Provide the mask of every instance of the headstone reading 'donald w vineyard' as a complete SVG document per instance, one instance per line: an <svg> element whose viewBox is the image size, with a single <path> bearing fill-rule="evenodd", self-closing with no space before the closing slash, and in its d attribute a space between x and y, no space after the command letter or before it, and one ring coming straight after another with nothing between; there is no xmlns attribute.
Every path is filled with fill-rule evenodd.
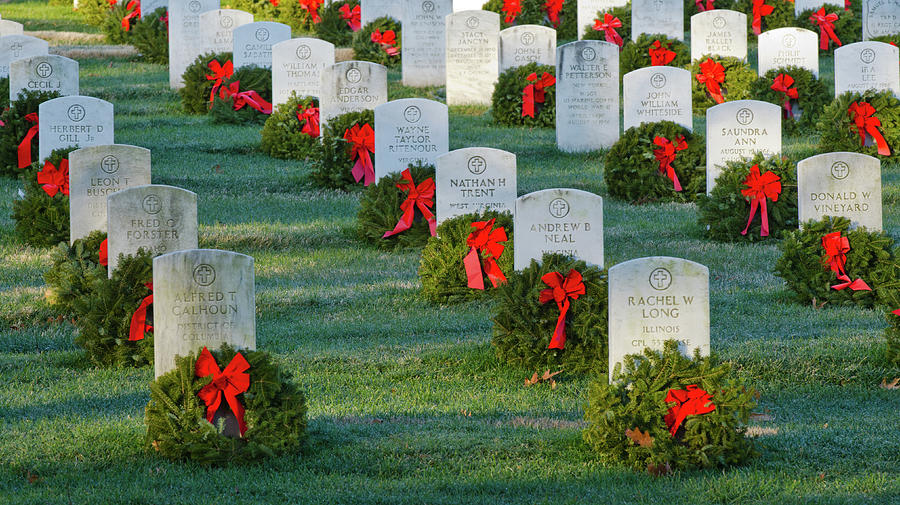
<svg viewBox="0 0 900 505"><path fill-rule="evenodd" d="M790 66L804 67L818 77L819 71L818 49L819 37L817 33L807 29L792 27L787 27L764 31L758 38L758 75L762 76L770 70Z"/></svg>
<svg viewBox="0 0 900 505"><path fill-rule="evenodd" d="M200 13L218 9L220 5L219 0L168 0L169 76L169 84L171 89L184 87L183 74L186 69L203 51L202 34L200 28Z"/></svg>
<svg viewBox="0 0 900 505"><path fill-rule="evenodd" d="M375 107L375 164L376 180L393 172L401 172L410 165L414 165L418 162L434 165L437 157L448 152L449 148L448 107L440 102L419 98L408 98L391 101ZM422 181L415 181L418 185Z"/></svg>
<svg viewBox="0 0 900 505"><path fill-rule="evenodd" d="M797 163L797 179L799 220L801 224L811 219L819 220L825 216L842 216L850 219L852 227L863 226L870 231L882 231L882 191L880 162L877 158L860 153L848 152L833 152L812 156Z"/></svg>
<svg viewBox="0 0 900 505"><path fill-rule="evenodd" d="M707 118L706 161L707 165L706 180L707 195L711 192L717 178L726 162L739 160L752 157L756 153L762 153L766 156L780 155L782 147L781 131L782 109L776 104L754 100L739 100L719 104L707 109Z"/></svg>
<svg viewBox="0 0 900 505"><path fill-rule="evenodd" d="M573 189L547 189L526 194L517 199L514 222L516 241L514 252L514 269L519 270L525 269L533 258L540 263L543 253L555 253L569 255L603 269L604 264L603 202L601 197L589 192Z"/></svg>
<svg viewBox="0 0 900 505"><path fill-rule="evenodd" d="M334 65L335 48L332 43L314 38L296 38L277 43L272 48L273 105L285 103L290 99L292 92L299 96L312 96L321 97L322 72L326 66Z"/></svg>
<svg viewBox="0 0 900 505"><path fill-rule="evenodd" d="M556 136L558 149L568 152L584 152L609 147L619 139L619 49L617 45L605 41L585 40L566 44L557 48L556 86Z"/></svg>
<svg viewBox="0 0 900 505"><path fill-rule="evenodd" d="M370 109L387 102L387 69L379 64L361 61L344 61L324 68L321 73L320 122L322 129L329 119L342 114Z"/></svg>
<svg viewBox="0 0 900 505"><path fill-rule="evenodd" d="M642 123L665 121L672 121L693 131L691 75L689 70L668 66L654 66L637 69L626 74L623 79L624 113L623 112L624 129L638 126Z"/></svg>
<svg viewBox="0 0 900 505"><path fill-rule="evenodd" d="M12 61L22 58L41 55L47 55L49 46L48 42L38 38L24 35L11 35L9 36L0 37L0 78L9 77L9 68Z"/></svg>
<svg viewBox="0 0 900 505"><path fill-rule="evenodd" d="M556 62L556 30L551 28L538 25L518 25L499 31L500 43L500 72L534 62L544 65L554 66Z"/></svg>
<svg viewBox="0 0 900 505"><path fill-rule="evenodd" d="M576 4L577 8L577 35L579 40L581 40L587 28L592 28L598 12L604 12L609 10L614 7L625 6L628 0L578 0ZM626 36L623 32L621 35Z"/></svg>
<svg viewBox="0 0 900 505"><path fill-rule="evenodd" d="M361 23L363 27L380 17L386 16L390 17L399 22L403 22L403 11L401 2L394 0L360 0L360 15Z"/></svg>
<svg viewBox="0 0 900 505"><path fill-rule="evenodd" d="M495 84L499 74L499 35L500 19L497 13L478 10L473 11L463 11L451 14L446 17L446 104L451 105L474 104L489 105Z"/></svg>
<svg viewBox="0 0 900 505"><path fill-rule="evenodd" d="M444 85L446 81L446 63L445 59L446 39L446 28L445 17L452 12L453 0L404 0L404 22L401 34L402 50L402 81L404 85L419 87Z"/></svg>
<svg viewBox="0 0 900 505"><path fill-rule="evenodd" d="M691 17L691 60L697 60L706 55L710 55L722 57L734 57L743 60L747 60L747 15L741 12L723 9L715 9L696 14Z"/></svg>
<svg viewBox="0 0 900 505"><path fill-rule="evenodd" d="M233 32L233 65L235 69L252 65L268 68L272 67L273 57L272 53L273 44L291 39L291 27L285 24L266 21L252 22L235 28Z"/></svg>
<svg viewBox="0 0 900 505"><path fill-rule="evenodd" d="M900 33L900 0L862 0L862 15L863 39L868 40L875 37L883 36L887 36Z"/></svg>
<svg viewBox="0 0 900 505"><path fill-rule="evenodd" d="M484 147L470 147L452 151L438 157L436 163L436 219L438 224L455 216L489 210L514 214L517 194L516 155L506 151Z"/></svg>
<svg viewBox="0 0 900 505"><path fill-rule="evenodd" d="M212 52L217 53L233 51L234 31L237 27L254 22L253 14L243 11L231 9L216 9L199 14L200 43L202 48L202 53Z"/></svg>
<svg viewBox="0 0 900 505"><path fill-rule="evenodd" d="M46 101L39 105L39 161L45 160L55 149L71 147L85 147L97 145L114 144L114 119L113 104L97 98L84 96L65 96Z"/></svg>
<svg viewBox="0 0 900 505"><path fill-rule="evenodd" d="M636 41L641 34L661 34L673 39L684 40L684 21L683 16L684 2L680 0L632 0L632 22L631 35L632 41Z"/></svg>
<svg viewBox="0 0 900 505"><path fill-rule="evenodd" d="M24 35L23 25L17 22L9 20L4 20L0 19L0 37L4 36L15 35Z"/></svg>
<svg viewBox="0 0 900 505"><path fill-rule="evenodd" d="M32 91L57 92L62 96L79 95L79 65L77 61L58 55L40 55L11 61L10 66L9 95L10 101L16 100L19 94L24 91Z"/></svg>
<svg viewBox="0 0 900 505"><path fill-rule="evenodd" d="M892 91L895 96L900 97L900 48L886 43L874 41L867 41L844 45L834 50L834 65L835 97L849 91L861 93L869 89L881 91L886 90Z"/></svg>

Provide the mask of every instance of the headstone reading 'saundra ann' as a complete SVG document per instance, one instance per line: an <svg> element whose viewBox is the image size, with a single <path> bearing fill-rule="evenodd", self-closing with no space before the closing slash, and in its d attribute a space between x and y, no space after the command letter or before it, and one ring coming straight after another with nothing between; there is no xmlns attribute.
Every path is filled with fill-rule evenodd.
<svg viewBox="0 0 900 505"><path fill-rule="evenodd" d="M84 96L65 96L46 101L39 105L39 162L45 160L55 149L71 147L84 147L114 143L114 119L113 104L97 98Z"/></svg>
<svg viewBox="0 0 900 505"><path fill-rule="evenodd" d="M233 52L233 32L237 27L253 22L253 15L247 12L233 9L216 9L199 14L200 41L203 53L210 52Z"/></svg>
<svg viewBox="0 0 900 505"><path fill-rule="evenodd" d="M360 6L361 22L363 27L369 23L380 17L386 16L390 17L399 22L404 21L403 16L403 11L401 2L394 0L360 0Z"/></svg>
<svg viewBox="0 0 900 505"><path fill-rule="evenodd" d="M684 21L683 16L684 2L679 0L632 0L632 22L631 35L632 41L636 41L641 34L661 34L673 39L684 40Z"/></svg>
<svg viewBox="0 0 900 505"><path fill-rule="evenodd" d="M870 231L882 231L882 191L880 162L877 158L860 153L848 152L832 152L806 158L797 164L799 220L801 224L811 219L818 220L825 216L842 216L850 219L852 227L863 226Z"/></svg>
<svg viewBox="0 0 900 505"><path fill-rule="evenodd" d="M556 135L558 149L569 152L583 152L609 147L619 139L619 46L605 41L585 40L566 44L557 48L556 87Z"/></svg>
<svg viewBox="0 0 900 505"><path fill-rule="evenodd" d="M556 61L556 30L551 28L538 25L518 25L499 31L500 43L500 72L534 62L544 65L554 66Z"/></svg>
<svg viewBox="0 0 900 505"><path fill-rule="evenodd" d="M24 33L22 24L14 21L8 20L0 20L0 37L4 36L15 35L23 35Z"/></svg>
<svg viewBox="0 0 900 505"><path fill-rule="evenodd" d="M768 156L780 154L782 149L781 130L782 108L774 104L755 100L739 100L719 104L707 109L707 120L706 161L707 165L706 182L707 195L715 185L715 180L721 172L722 166L727 162L751 157L758 152Z"/></svg>
<svg viewBox="0 0 900 505"><path fill-rule="evenodd" d="M697 60L706 55L725 57L734 57L743 60L747 60L747 15L741 12L723 9L715 9L696 14L691 17L691 60Z"/></svg>
<svg viewBox="0 0 900 505"><path fill-rule="evenodd" d="M0 37L0 78L8 77L10 63L17 59L40 55L47 55L49 46L48 42L38 38L24 35L11 35Z"/></svg>
<svg viewBox="0 0 900 505"><path fill-rule="evenodd" d="M900 33L900 0L862 0L862 15L863 39L868 40L875 37L892 35Z"/></svg>
<svg viewBox="0 0 900 505"><path fill-rule="evenodd" d="M203 51L199 15L203 12L220 8L219 0L168 0L168 7L169 25L168 29L169 43L169 84L171 88L182 88L184 84L182 76L186 69Z"/></svg>
<svg viewBox="0 0 900 505"><path fill-rule="evenodd" d="M691 72L685 69L668 66L653 66L638 69L626 74L623 79L624 113L624 129L638 126L642 123L648 123L662 121L672 121L693 131L692 116Z"/></svg>
<svg viewBox="0 0 900 505"><path fill-rule="evenodd" d="M627 5L627 0L578 0L576 5L577 7L577 36L580 41L585 33L585 30L592 27L599 11L607 11L614 7L623 6Z"/></svg>
<svg viewBox="0 0 900 505"><path fill-rule="evenodd" d="M449 151L449 131L447 106L439 102L420 98L408 98L391 101L375 107L375 162L376 180L392 172L401 172L411 164L421 163L434 165L437 157Z"/></svg>
<svg viewBox="0 0 900 505"><path fill-rule="evenodd" d="M79 149L69 154L69 174L70 244L77 239L85 237L95 230L107 232L107 197L111 194L132 187L151 184L151 154L149 149L128 145L99 145Z"/></svg>
<svg viewBox="0 0 900 505"><path fill-rule="evenodd" d="M33 91L58 92L62 96L79 95L79 65L77 61L58 55L40 55L16 60L10 63L10 70L9 93L10 101L14 101L22 91Z"/></svg>
<svg viewBox="0 0 900 505"><path fill-rule="evenodd" d="M404 20L401 36L402 48L402 81L404 85L420 87L427 86L442 86L446 83L445 66L446 30L445 17L452 12L453 0L403 0L404 10L403 14Z"/></svg>
<svg viewBox="0 0 900 505"><path fill-rule="evenodd" d="M540 263L543 253L555 253L568 255L602 268L604 267L603 202L601 197L589 192L572 189L547 189L526 194L517 199L514 222L514 230L518 238L514 250L514 266L517 271L527 267L533 258Z"/></svg>
<svg viewBox="0 0 900 505"><path fill-rule="evenodd" d="M790 66L798 66L808 70L818 77L819 71L818 48L818 35L813 31L801 28L791 27L772 29L762 33L758 38L758 75L762 76L771 69Z"/></svg>
<svg viewBox="0 0 900 505"><path fill-rule="evenodd" d="M483 147L470 147L452 151L437 158L436 165L436 218L438 224L455 216L487 210L514 213L517 194L516 163L516 154L501 150Z"/></svg>
<svg viewBox="0 0 900 505"><path fill-rule="evenodd" d="M642 353L645 348L661 350L666 340L677 340L682 354L693 357L694 350L699 348L702 355L708 355L710 350L709 272L706 266L685 259L657 256L634 259L615 265L609 269L609 292L608 297L609 373L611 379L616 364L621 363L626 355Z"/></svg>
<svg viewBox="0 0 900 505"><path fill-rule="evenodd" d="M215 351L225 343L242 350L256 350L254 263L253 257L228 251L204 249L193 249L169 253L153 259L154 304L153 309L155 378L175 368L175 356L186 356L205 347Z"/></svg>
<svg viewBox="0 0 900 505"><path fill-rule="evenodd" d="M296 38L277 43L272 48L273 105L285 103L289 100L293 91L298 97L307 96L313 96L319 98L321 94L321 75L324 68L334 64L334 57L335 49L332 43L314 38Z"/></svg>
<svg viewBox="0 0 900 505"><path fill-rule="evenodd" d="M856 92L863 92L869 89L881 91L886 90L891 90L895 96L900 97L900 51L897 47L883 42L867 41L844 45L834 50L834 65L835 97L847 91Z"/></svg>
<svg viewBox="0 0 900 505"><path fill-rule="evenodd" d="M387 101L387 71L385 67L379 64L361 61L344 61L324 68L321 73L320 122L323 129L328 119L345 113L373 109Z"/></svg>
<svg viewBox="0 0 900 505"><path fill-rule="evenodd" d="M489 105L495 84L499 74L499 32L500 22L498 13L479 10L458 12L446 16L446 101L447 105L478 104Z"/></svg>
<svg viewBox="0 0 900 505"><path fill-rule="evenodd" d="M273 60L272 54L273 44L291 39L291 27L285 24L266 21L247 23L233 30L233 65L235 69L247 66L254 65L271 69Z"/></svg>

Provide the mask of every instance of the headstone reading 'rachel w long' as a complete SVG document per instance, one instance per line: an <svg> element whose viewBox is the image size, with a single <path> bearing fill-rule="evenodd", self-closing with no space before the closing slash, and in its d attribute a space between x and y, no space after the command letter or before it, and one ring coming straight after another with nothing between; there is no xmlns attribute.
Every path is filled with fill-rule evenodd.
<svg viewBox="0 0 900 505"><path fill-rule="evenodd" d="M604 264L603 202L601 197L589 192L573 189L547 189L526 194L516 200L514 227L518 238L514 252L514 266L517 271L527 267L533 258L540 263L543 253L565 254L602 268Z"/></svg>
<svg viewBox="0 0 900 505"><path fill-rule="evenodd" d="M499 74L499 35L500 19L497 13L479 10L457 12L446 16L446 104L451 105L478 104L489 105L495 84Z"/></svg>
<svg viewBox="0 0 900 505"><path fill-rule="evenodd" d="M392 172L401 172L411 164L421 163L434 165L438 156L447 153L449 149L448 107L436 101L419 98L408 98L391 101L375 107L375 162L376 180Z"/></svg>
<svg viewBox="0 0 900 505"><path fill-rule="evenodd" d="M692 357L695 349L700 349L701 355L708 355L710 350L709 269L702 264L679 258L656 256L635 259L620 263L610 268L608 274L609 289L608 296L609 374L611 379L616 363L622 363L626 355L642 353L645 348L661 350L666 340L677 340L682 354Z"/></svg>
<svg viewBox="0 0 900 505"><path fill-rule="evenodd" d="M691 72L685 69L667 66L654 66L637 69L626 74L623 79L624 112L623 117L624 129L638 126L642 123L648 123L662 121L672 121L693 131L692 114Z"/></svg>
<svg viewBox="0 0 900 505"><path fill-rule="evenodd" d="M500 72L534 62L544 65L554 66L556 62L556 30L551 28L538 25L518 25L499 31L500 43Z"/></svg>
<svg viewBox="0 0 900 505"><path fill-rule="evenodd" d="M360 15L362 27L380 17L386 16L390 17L399 22L404 22L401 2L394 0L360 0Z"/></svg>
<svg viewBox="0 0 900 505"><path fill-rule="evenodd" d="M216 9L199 14L200 43L202 48L201 53L212 52L218 53L223 52L232 52L234 39L233 33L236 28L253 22L253 14L243 11L231 9Z"/></svg>
<svg viewBox="0 0 900 505"><path fill-rule="evenodd" d="M900 0L862 0L862 20L863 40L868 40L875 37L900 34Z"/></svg>
<svg viewBox="0 0 900 505"><path fill-rule="evenodd" d="M808 70L818 77L819 71L818 48L818 35L813 31L801 28L791 27L786 27L765 31L758 38L758 75L762 76L771 69L789 66L798 66Z"/></svg>
<svg viewBox="0 0 900 505"><path fill-rule="evenodd" d="M797 163L797 179L799 220L801 224L811 219L818 220L825 216L842 216L850 219L852 227L863 226L870 231L882 231L882 191L880 162L877 158L860 153L848 152L833 152L812 156Z"/></svg>
<svg viewBox="0 0 900 505"><path fill-rule="evenodd" d="M33 91L58 92L62 96L79 95L79 65L77 61L58 55L40 55L11 61L10 66L9 95L10 101L14 101L22 91Z"/></svg>
<svg viewBox="0 0 900 505"><path fill-rule="evenodd" d="M619 139L619 46L605 41L585 40L566 44L557 48L556 85L556 136L558 149L569 152L584 152L609 147Z"/></svg>
<svg viewBox="0 0 900 505"><path fill-rule="evenodd" d="M49 46L48 42L38 38L24 35L11 35L0 37L0 78L9 77L9 68L12 61L22 58L41 55L47 55Z"/></svg>
<svg viewBox="0 0 900 505"><path fill-rule="evenodd" d="M0 37L4 36L15 35L24 35L23 25L17 22L9 20L4 20L0 19Z"/></svg>
<svg viewBox="0 0 900 505"><path fill-rule="evenodd" d="M321 79L324 68L334 64L335 47L332 43L314 38L296 38L277 43L272 48L273 105L285 103L290 99L292 92L298 97L307 96L321 97Z"/></svg>
<svg viewBox="0 0 900 505"><path fill-rule="evenodd" d="M628 0L577 0L577 35L579 40L581 40L587 28L591 28L594 24L594 20L599 12L607 11L614 7L625 6Z"/></svg>
<svg viewBox="0 0 900 505"><path fill-rule="evenodd" d="M747 15L741 12L723 9L715 9L696 14L691 17L691 60L696 60L705 55L711 55L723 57L734 57L743 60L747 60Z"/></svg>
<svg viewBox="0 0 900 505"><path fill-rule="evenodd" d="M203 12L218 9L220 4L218 0L168 0L169 74L169 84L171 89L184 87L183 76L186 69L203 51L203 45L201 41L200 19L199 15Z"/></svg>
<svg viewBox="0 0 900 505"><path fill-rule="evenodd" d="M328 119L345 113L373 109L387 101L387 71L385 67L379 64L362 61L344 61L324 68L321 73L320 122L323 129Z"/></svg>
<svg viewBox="0 0 900 505"><path fill-rule="evenodd" d="M419 87L444 85L446 81L445 53L446 47L446 30L445 17L452 12L453 0L404 0L403 27L401 35L402 47L402 81L404 85Z"/></svg>
<svg viewBox="0 0 900 505"><path fill-rule="evenodd" d="M154 300L153 309L155 378L175 368L175 356L185 356L206 347L214 351L226 343L239 350L256 350L254 263L253 257L229 251L202 249L192 249L168 253L153 259Z"/></svg>
<svg viewBox="0 0 900 505"><path fill-rule="evenodd" d="M77 239L85 237L95 230L107 232L107 197L111 194L132 187L151 184L151 154L149 149L128 145L99 145L79 149L69 154L69 176L70 244Z"/></svg>
<svg viewBox="0 0 900 505"><path fill-rule="evenodd" d="M113 104L97 98L84 96L65 96L46 101L39 105L39 162L45 160L55 149L71 147L86 147L96 145L114 144L114 119Z"/></svg>
<svg viewBox="0 0 900 505"><path fill-rule="evenodd" d="M684 2L679 0L632 0L632 22L631 35L632 41L636 41L641 34L661 34L673 39L684 40L684 21L683 16Z"/></svg>
<svg viewBox="0 0 900 505"><path fill-rule="evenodd" d="M707 195L715 185L715 180L721 172L722 166L727 162L751 157L756 153L762 153L767 156L780 154L782 147L781 130L782 108L774 104L755 100L739 100L719 104L707 109L707 129L706 160L707 166L706 181Z"/></svg>
<svg viewBox="0 0 900 505"><path fill-rule="evenodd" d="M233 65L235 69L252 65L268 68L272 68L273 58L272 54L273 44L291 39L291 27L285 24L266 21L252 22L235 28L233 32Z"/></svg>
<svg viewBox="0 0 900 505"><path fill-rule="evenodd" d="M835 97L845 92L863 92L870 89L879 91L888 90L892 91L895 96L900 97L900 51L897 47L883 42L867 41L844 45L834 50L834 67Z"/></svg>
<svg viewBox="0 0 900 505"><path fill-rule="evenodd" d="M516 157L513 153L492 148L480 147L470 147L452 151L438 157L436 163L436 218L438 224L455 216L489 210L514 214L517 194Z"/></svg>

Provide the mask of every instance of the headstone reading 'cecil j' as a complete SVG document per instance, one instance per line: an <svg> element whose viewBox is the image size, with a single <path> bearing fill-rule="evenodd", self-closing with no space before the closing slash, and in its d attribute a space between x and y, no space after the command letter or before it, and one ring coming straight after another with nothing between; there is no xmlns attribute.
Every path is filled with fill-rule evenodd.
<svg viewBox="0 0 900 505"><path fill-rule="evenodd" d="M77 61L58 55L39 55L12 61L10 65L9 95L10 101L14 101L22 91L58 92L61 96L79 95L79 65Z"/></svg>

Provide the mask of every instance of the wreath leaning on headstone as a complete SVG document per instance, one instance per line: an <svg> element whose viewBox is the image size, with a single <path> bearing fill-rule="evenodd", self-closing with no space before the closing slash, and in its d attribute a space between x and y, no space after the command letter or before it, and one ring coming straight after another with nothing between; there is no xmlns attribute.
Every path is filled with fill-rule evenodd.
<svg viewBox="0 0 900 505"><path fill-rule="evenodd" d="M39 105L43 102L61 96L57 91L50 92L36 91L27 90L20 93L17 99L11 102L9 109L0 112L0 119L4 124L0 129L0 176L18 177L24 169L37 162L39 153L38 118ZM18 163L21 151L23 164Z"/></svg>
<svg viewBox="0 0 900 505"><path fill-rule="evenodd" d="M869 40L873 41L877 41L887 43L896 46L900 46L900 33L896 33L898 34L880 36L874 37Z"/></svg>
<svg viewBox="0 0 900 505"><path fill-rule="evenodd" d="M352 44L355 60L369 61L381 64L391 68L397 68L401 62L401 26L399 22L388 16L382 16L372 21L354 34Z"/></svg>
<svg viewBox="0 0 900 505"><path fill-rule="evenodd" d="M492 115L494 123L510 126L519 125L533 127L555 127L555 67L532 62L525 65L508 69L499 75L492 94Z"/></svg>
<svg viewBox="0 0 900 505"><path fill-rule="evenodd" d="M542 0L490 0L482 5L482 9L498 13L500 17L501 29L528 24L546 26L557 30L557 40L577 39L577 0L558 0L554 1Z"/></svg>
<svg viewBox="0 0 900 505"><path fill-rule="evenodd" d="M145 448L171 460L190 460L203 464L241 463L298 450L306 436L306 400L304 394L292 381L288 373L275 364L267 353L260 351L236 351L227 344L217 351L203 350L195 354L175 358L176 368L157 378L151 385L151 398L145 410L146 431ZM230 419L213 417L208 401L229 414Z"/></svg>
<svg viewBox="0 0 900 505"><path fill-rule="evenodd" d="M137 22L133 23L131 30L130 44L134 46L142 56L145 61L153 63L168 64L168 12L166 7L159 7L153 12L144 14Z"/></svg>
<svg viewBox="0 0 900 505"><path fill-rule="evenodd" d="M395 172L381 178L378 182L367 187L360 200L360 208L357 215L357 236L363 241L386 250L424 246L432 234L435 221L434 213L436 208L435 178L435 167L431 165L423 165L419 163L402 172Z"/></svg>
<svg viewBox="0 0 900 505"><path fill-rule="evenodd" d="M272 69L251 65L235 69L233 75L229 78L223 78L221 86L213 96L212 106L209 113L210 120L214 123L235 124L264 123L272 111Z"/></svg>
<svg viewBox="0 0 900 505"><path fill-rule="evenodd" d="M320 132L318 99L310 96L297 97L294 93L287 102L278 105L266 121L261 134L261 150L274 158L302 160L307 159L313 156L318 146Z"/></svg>
<svg viewBox="0 0 900 505"><path fill-rule="evenodd" d="M322 131L321 141L315 155L310 175L311 181L317 186L332 189L341 189L346 190L359 184L368 185L375 182L374 177L374 112L368 109L363 111L345 113L329 119Z"/></svg>
<svg viewBox="0 0 900 505"><path fill-rule="evenodd" d="M665 65L682 68L688 68L690 64L690 47L678 39L672 39L660 34L641 34L635 42L627 42L620 53L620 73L623 77L627 73L640 68Z"/></svg>
<svg viewBox="0 0 900 505"><path fill-rule="evenodd" d="M863 93L853 92L845 92L824 108L817 125L820 133L819 149L823 152L845 151L858 152L884 159L896 160L900 159L900 100L889 90L882 91L868 90Z"/></svg>
<svg viewBox="0 0 900 505"><path fill-rule="evenodd" d="M188 66L183 74L184 85L179 91L184 111L190 114L207 114L211 106L212 97L218 93L218 89L224 80L232 77L234 71L231 52L218 53L208 52L199 56Z"/></svg>
<svg viewBox="0 0 900 505"><path fill-rule="evenodd" d="M584 28L582 35L582 40L600 40L619 44L621 49L623 44L627 45L631 40L631 18L632 4L630 0L624 6L615 6L605 10L598 11L595 16L591 21L591 25ZM603 27L604 24L608 24L610 29L615 30L621 40L621 44L611 32ZM617 18L618 22L614 22Z"/></svg>
<svg viewBox="0 0 900 505"><path fill-rule="evenodd" d="M37 247L51 247L69 239L69 209L68 154L77 148L55 149L43 164L34 163L19 176L24 188L24 196L14 200L12 217L15 222L15 232L25 243Z"/></svg>
<svg viewBox="0 0 900 505"><path fill-rule="evenodd" d="M644 353L625 356L624 365L616 364L611 385L604 375L591 385L584 417L589 424L582 436L591 449L608 461L618 462L635 470L661 475L677 470L724 467L743 464L758 455L746 433L750 413L756 406L756 392L731 373L731 365L720 361L715 355L704 357L696 351L692 360L679 352L677 341L667 340L661 352L645 348Z"/></svg>
<svg viewBox="0 0 900 505"><path fill-rule="evenodd" d="M808 69L794 66L789 66L769 70L766 74L755 81L751 88L751 96L755 99L769 102L782 107L782 131L790 135L806 135L814 129L824 106L832 100L830 92Z"/></svg>
<svg viewBox="0 0 900 505"><path fill-rule="evenodd" d="M794 2L791 0L736 0L731 9L747 14L747 30L748 36L758 35L763 32L774 29L795 26L794 7ZM759 14L759 34L754 28L754 10ZM758 9L753 9L755 4Z"/></svg>
<svg viewBox="0 0 900 505"><path fill-rule="evenodd" d="M314 26L316 37L332 43L337 47L349 47L353 40L353 34L361 29L360 10L359 0L350 0L342 1L336 0L318 10L322 20Z"/></svg>
<svg viewBox="0 0 900 505"><path fill-rule="evenodd" d="M840 46L860 41L862 32L861 15L856 13L853 9L847 10L842 6L826 3L821 7L802 11L796 18L796 26L814 31L819 35L820 48L820 54L831 53Z"/></svg>
<svg viewBox="0 0 900 505"><path fill-rule="evenodd" d="M85 237L76 240L70 245L66 242L59 243L51 252L51 266L44 274L44 279L47 286L45 297L52 306L67 315L72 313L75 300L93 295L93 280L107 277L107 267L99 261L101 248L107 237L105 232L95 230Z"/></svg>
<svg viewBox="0 0 900 505"><path fill-rule="evenodd" d="M757 74L745 61L732 57L715 57L704 55L698 60L694 60L691 66L693 114L703 116L708 108L726 101L749 99L752 85L757 80Z"/></svg>

